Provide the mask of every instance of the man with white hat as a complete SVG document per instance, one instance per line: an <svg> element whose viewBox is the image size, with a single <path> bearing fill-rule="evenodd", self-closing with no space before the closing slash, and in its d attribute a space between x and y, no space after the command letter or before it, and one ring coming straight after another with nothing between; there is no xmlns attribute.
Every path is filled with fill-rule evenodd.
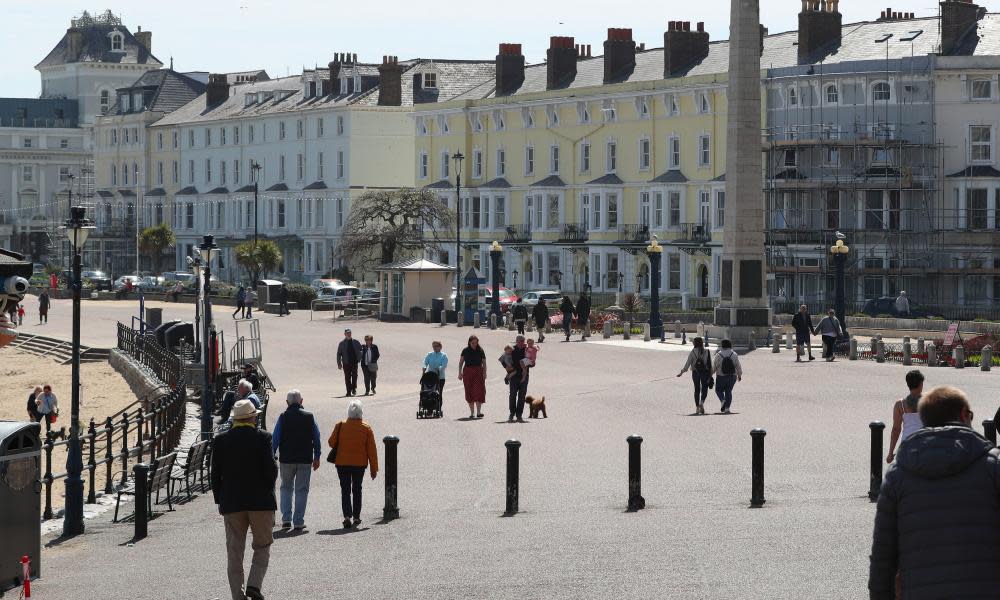
<svg viewBox="0 0 1000 600"><path fill-rule="evenodd" d="M233 600L262 600L261 587L268 565L270 553L269 548L273 541L274 514L277 507L274 490L278 470L272 451L271 434L256 429L256 421L260 410L249 400L244 399L236 402L232 409L233 426L230 430L214 438L212 452L212 488L215 502L224 518L228 563L228 577ZM249 575L244 589L244 570L243 563L248 528L251 532L253 553Z"/></svg>

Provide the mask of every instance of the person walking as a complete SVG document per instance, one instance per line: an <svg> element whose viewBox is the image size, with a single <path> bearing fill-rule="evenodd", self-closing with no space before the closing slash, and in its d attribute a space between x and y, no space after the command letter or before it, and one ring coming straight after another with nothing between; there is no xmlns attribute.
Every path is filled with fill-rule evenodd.
<svg viewBox="0 0 1000 600"><path fill-rule="evenodd" d="M252 285L247 289L245 300L245 305L246 311L245 318L249 319L253 318L253 311L257 297L257 294Z"/></svg>
<svg viewBox="0 0 1000 600"><path fill-rule="evenodd" d="M974 415L966 395L955 387L944 386L929 390L918 402L918 413L925 427L903 441L895 461L887 469L877 500L870 558L868 583L869 597L874 600L915 599L996 598L1000 583L1000 450L973 429Z"/></svg>
<svg viewBox="0 0 1000 600"><path fill-rule="evenodd" d="M246 310L245 306L246 294L246 290L244 286L240 285L235 296L236 306L236 310L232 313L233 319L237 319L236 315L239 314L241 319L244 318Z"/></svg>
<svg viewBox="0 0 1000 600"><path fill-rule="evenodd" d="M513 318L517 328L518 334L523 335L525 332L525 327L528 317L527 309L523 302L523 298L518 298L511 310Z"/></svg>
<svg viewBox="0 0 1000 600"><path fill-rule="evenodd" d="M25 309L23 303L18 303L17 308L17 318L18 326L23 326L23 322L25 314Z"/></svg>
<svg viewBox="0 0 1000 600"><path fill-rule="evenodd" d="M823 357L829 362L834 360L836 341L843 332L841 324L837 318L833 309L829 309L826 317L822 319L816 328L821 334L824 349L823 353Z"/></svg>
<svg viewBox="0 0 1000 600"><path fill-rule="evenodd" d="M713 385L712 378L713 367L711 351L704 347L704 341L700 336L692 339L693 347L684 366L676 377L680 377L690 369L692 373L692 377L694 388L694 399L696 407L696 414L701 415L705 414L704 404L709 390Z"/></svg>
<svg viewBox="0 0 1000 600"><path fill-rule="evenodd" d="M379 469L377 451L373 429L363 419L363 407L361 402L355 399L348 406L348 419L338 422L329 438L328 443L332 451L328 460L332 460L336 466L340 483L343 520L344 529L358 526L361 522L362 498L362 486L365 469L370 466L373 481Z"/></svg>
<svg viewBox="0 0 1000 600"><path fill-rule="evenodd" d="M892 463L895 457L895 450L898 443L907 439L923 427L918 411L918 403L923 393L924 375L918 370L911 370L906 374L905 379L909 392L905 398L896 401L893 407L893 423L890 440L890 447L886 459L886 463Z"/></svg>
<svg viewBox="0 0 1000 600"><path fill-rule="evenodd" d="M38 407L36 400L43 392L43 388L40 386L36 386L33 391L29 396L27 402L27 412L31 422L40 422L42 419L42 415L38 411Z"/></svg>
<svg viewBox="0 0 1000 600"><path fill-rule="evenodd" d="M739 358L732 346L732 341L723 338L720 345L721 349L716 353L712 370L715 377L715 387L716 393L721 403L721 412L729 415L733 398L732 393L735 384L742 379L742 370Z"/></svg>
<svg viewBox="0 0 1000 600"><path fill-rule="evenodd" d="M564 295L560 307L560 311L562 314L562 325L565 336L565 341L569 342L571 334L571 328L574 314L576 309L568 295Z"/></svg>
<svg viewBox="0 0 1000 600"><path fill-rule="evenodd" d="M47 317L51 302L49 295L46 291L42 290L39 295L38 299L39 309L38 308L39 316L39 325L43 322L47 324Z"/></svg>
<svg viewBox="0 0 1000 600"><path fill-rule="evenodd" d="M806 305L802 304L792 320L792 325L795 331L796 339L796 362L802 362L801 357L804 355L803 346L808 353L808 361L814 360L811 351L811 335L816 335L816 329L814 328Z"/></svg>
<svg viewBox="0 0 1000 600"><path fill-rule="evenodd" d="M288 290L285 284L282 284L278 291L279 311L279 317L289 314L288 305Z"/></svg>
<svg viewBox="0 0 1000 600"><path fill-rule="evenodd" d="M229 585L233 600L264 600L260 590L269 564L270 547L273 542L274 513L277 507L274 490L278 469L273 453L271 435L255 427L259 410L248 400L240 400L233 408L234 423L233 428L213 438L211 461L211 480L214 499L225 525ZM251 534L251 547L253 551L250 570L244 586L244 568L243 564L248 528Z"/></svg>
<svg viewBox="0 0 1000 600"><path fill-rule="evenodd" d="M41 395L36 395L35 400L37 411L40 416L40 422L43 418L46 424L46 432L50 431L52 424L56 419L59 413L58 400L56 396L53 392L50 384L44 384Z"/></svg>
<svg viewBox="0 0 1000 600"><path fill-rule="evenodd" d="M549 310L545 301L540 299L533 308L532 311L532 317L535 323L536 328L539 333L538 343L544 342L545 336L545 330L549 320Z"/></svg>
<svg viewBox="0 0 1000 600"><path fill-rule="evenodd" d="M509 415L508 422L516 421L524 424L523 415L525 401L529 379L530 368L527 364L528 360L525 353L526 343L524 335L518 335L511 357L511 363L507 368L508 372L509 400Z"/></svg>
<svg viewBox="0 0 1000 600"><path fill-rule="evenodd" d="M586 293L581 293L576 305L576 311L577 322L581 329L581 341L587 339L588 335L588 325L590 314L591 305Z"/></svg>
<svg viewBox="0 0 1000 600"><path fill-rule="evenodd" d="M378 346L373 344L373 335L364 335L365 342L362 346L361 360L360 364L363 376L365 388L365 395L375 394L378 368L378 361L380 357Z"/></svg>
<svg viewBox="0 0 1000 600"><path fill-rule="evenodd" d="M448 355L442 352L442 343L436 340L432 342L432 351L426 355L422 365L423 369L422 373L433 372L438 375L438 390L441 397L443 407L443 390L445 383L445 376L448 363Z"/></svg>
<svg viewBox="0 0 1000 600"><path fill-rule="evenodd" d="M896 317L909 318L910 306L906 291L900 291L900 292L895 302Z"/></svg>
<svg viewBox="0 0 1000 600"><path fill-rule="evenodd" d="M311 473L320 467L321 445L320 431L314 416L302 408L303 398L299 390L293 389L286 394L287 409L279 416L274 426L272 436L272 450L279 458L280 490L280 507L282 528L287 529L294 526L295 531L305 530L304 517L310 485Z"/></svg>
<svg viewBox="0 0 1000 600"><path fill-rule="evenodd" d="M361 357L362 350L361 345L358 341L353 339L351 329L344 329L344 339L339 343L336 355L338 369L343 371L345 379L346 396L356 395L357 391L357 381L358 367Z"/></svg>
<svg viewBox="0 0 1000 600"><path fill-rule="evenodd" d="M485 361L485 352L479 344L478 336L473 335L468 338L467 347L462 350L458 367L459 373L458 377L464 384L466 402L468 403L470 412L470 419L483 417L482 407L486 399L485 381L487 372Z"/></svg>

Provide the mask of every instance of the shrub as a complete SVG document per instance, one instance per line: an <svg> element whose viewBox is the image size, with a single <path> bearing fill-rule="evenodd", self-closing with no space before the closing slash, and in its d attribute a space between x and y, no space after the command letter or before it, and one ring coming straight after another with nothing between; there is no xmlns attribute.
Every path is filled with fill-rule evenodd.
<svg viewBox="0 0 1000 600"><path fill-rule="evenodd" d="M309 286L304 284L287 284L288 296L289 302L296 302L299 308L307 308L311 305L311 301L317 298L316 290Z"/></svg>

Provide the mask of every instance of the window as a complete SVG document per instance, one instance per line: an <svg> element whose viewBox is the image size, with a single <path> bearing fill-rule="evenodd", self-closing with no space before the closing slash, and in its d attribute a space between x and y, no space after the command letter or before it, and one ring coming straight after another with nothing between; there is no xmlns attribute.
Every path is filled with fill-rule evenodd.
<svg viewBox="0 0 1000 600"><path fill-rule="evenodd" d="M281 140L285 139L286 128L285 123L286 122L281 121L283 122L279 122L279 139Z"/></svg>
<svg viewBox="0 0 1000 600"><path fill-rule="evenodd" d="M590 171L590 161L591 147L590 143L585 142L581 144L580 170L582 173L586 173Z"/></svg>
<svg viewBox="0 0 1000 600"><path fill-rule="evenodd" d="M305 177L305 163L303 154L297 154L297 164L296 181L303 181Z"/></svg>
<svg viewBox="0 0 1000 600"><path fill-rule="evenodd" d="M157 185L163 185L164 175L163 163L158 161L157 166Z"/></svg>
<svg viewBox="0 0 1000 600"><path fill-rule="evenodd" d="M496 173L497 177L501 177L505 176L505 149L497 149L496 168Z"/></svg>
<svg viewBox="0 0 1000 600"><path fill-rule="evenodd" d="M102 90L100 93L100 108L101 114L106 114L110 108L110 92L107 90Z"/></svg>
<svg viewBox="0 0 1000 600"><path fill-rule="evenodd" d="M650 114L649 105L645 98L639 98L636 100L637 108L637 112L640 119L646 119L650 118Z"/></svg>
<svg viewBox="0 0 1000 600"><path fill-rule="evenodd" d="M250 143L254 143L255 133L255 128L253 124L249 124L251 125L248 125L248 142Z"/></svg>
<svg viewBox="0 0 1000 600"><path fill-rule="evenodd" d="M534 175L534 169L535 171L534 162L534 148L531 146L527 146L525 149L525 175L528 176Z"/></svg>
<svg viewBox="0 0 1000 600"><path fill-rule="evenodd" d="M711 113L712 109L711 105L711 101L708 93L704 93L700 95L700 100L699 109L701 113L706 114Z"/></svg>
<svg viewBox="0 0 1000 600"><path fill-rule="evenodd" d="M439 115L437 118L437 124L439 133L443 134L447 134L450 130L448 120L445 115Z"/></svg>
<svg viewBox="0 0 1000 600"><path fill-rule="evenodd" d="M971 88L971 100L990 100L992 97L992 81L988 79L978 79L972 81Z"/></svg>
<svg viewBox="0 0 1000 600"><path fill-rule="evenodd" d="M324 134L324 119L322 118L317 118L317 136L321 138Z"/></svg>
<svg viewBox="0 0 1000 600"><path fill-rule="evenodd" d="M982 189L971 189L967 190L966 202L968 225L968 229L973 230L985 230L987 226L988 202L988 190L984 188Z"/></svg>
<svg viewBox="0 0 1000 600"><path fill-rule="evenodd" d="M607 143L606 148L606 173L613 173L616 171L617 161L617 143L612 141Z"/></svg>
<svg viewBox="0 0 1000 600"><path fill-rule="evenodd" d="M419 162L418 171L420 179L425 179L428 177L429 165L429 157L427 153L421 153L419 157Z"/></svg>
<svg viewBox="0 0 1000 600"><path fill-rule="evenodd" d="M162 132L158 132L157 135L157 149L162 151L163 147L163 136Z"/></svg>
<svg viewBox="0 0 1000 600"><path fill-rule="evenodd" d="M232 128L233 140L233 144L239 145L240 141L240 130L239 126L235 126Z"/></svg>
<svg viewBox="0 0 1000 600"><path fill-rule="evenodd" d="M116 186L118 181L117 172L117 165L113 164L110 167L110 177L111 185Z"/></svg>
<svg viewBox="0 0 1000 600"><path fill-rule="evenodd" d="M128 186L129 184L129 171L127 163L122 163L121 167L122 175L122 181L123 185Z"/></svg>
<svg viewBox="0 0 1000 600"><path fill-rule="evenodd" d="M616 194L606 194L607 202L607 229L615 229L618 225L618 199Z"/></svg>
<svg viewBox="0 0 1000 600"><path fill-rule="evenodd" d="M226 145L226 128L224 127L220 127L220 145Z"/></svg>
<svg viewBox="0 0 1000 600"><path fill-rule="evenodd" d="M472 178L481 178L483 174L483 154L481 150L477 149L473 151L472 163Z"/></svg>
<svg viewBox="0 0 1000 600"><path fill-rule="evenodd" d="M668 223L669 227L675 228L680 226L681 218L681 194L678 192L668 192Z"/></svg>
<svg viewBox="0 0 1000 600"><path fill-rule="evenodd" d="M715 227L718 229L722 229L725 224L725 191L716 191L716 212Z"/></svg>
<svg viewBox="0 0 1000 600"><path fill-rule="evenodd" d="M436 73L431 72L423 73L423 88L433 89L437 87Z"/></svg>
<svg viewBox="0 0 1000 600"><path fill-rule="evenodd" d="M211 160L206 158L205 163L205 179L206 183L212 183L212 173Z"/></svg>
<svg viewBox="0 0 1000 600"><path fill-rule="evenodd" d="M139 185L139 171L138 164L134 162L132 166L133 170L133 182L135 185Z"/></svg>
<svg viewBox="0 0 1000 600"><path fill-rule="evenodd" d="M34 181L34 167L31 165L23 165L22 168L22 182L29 183Z"/></svg>
<svg viewBox="0 0 1000 600"><path fill-rule="evenodd" d="M188 167L189 175L189 183L193 184L195 181L195 165L194 160L189 160L189 169Z"/></svg>
<svg viewBox="0 0 1000 600"><path fill-rule="evenodd" d="M580 124L586 124L591 122L591 118L589 105L585 102L581 102L577 104L577 108Z"/></svg>
<svg viewBox="0 0 1000 600"><path fill-rule="evenodd" d="M668 168L672 170L676 170L680 168L681 156L681 143L679 137L671 137L668 141Z"/></svg>
<svg viewBox="0 0 1000 600"><path fill-rule="evenodd" d="M664 223L664 198L662 192L655 192L653 196L653 217L652 226L658 229L662 228Z"/></svg>
<svg viewBox="0 0 1000 600"><path fill-rule="evenodd" d="M839 156L839 148L835 147L828 147L826 153L826 162L827 166L839 166L840 161Z"/></svg>
<svg viewBox="0 0 1000 600"><path fill-rule="evenodd" d="M211 128L205 128L204 133L204 142L206 147L211 146L212 142Z"/></svg>
<svg viewBox="0 0 1000 600"><path fill-rule="evenodd" d="M788 90L788 102L789 106L798 106L798 93L795 87L789 87Z"/></svg>
<svg viewBox="0 0 1000 600"><path fill-rule="evenodd" d="M873 102L881 101L886 102L891 99L891 90L888 82L879 82L874 84L872 90L872 96Z"/></svg>
<svg viewBox="0 0 1000 600"><path fill-rule="evenodd" d="M640 170L649 170L650 166L650 162L651 152L649 139L642 139L639 143L639 166Z"/></svg>
<svg viewBox="0 0 1000 600"><path fill-rule="evenodd" d="M711 163L711 140L710 136L704 135L699 137L699 143L698 162L699 166L709 166Z"/></svg>
<svg viewBox="0 0 1000 600"><path fill-rule="evenodd" d="M450 159L448 151L443 151L440 156L439 164L440 170L440 179L448 179L450 175L449 169L450 167Z"/></svg>
<svg viewBox="0 0 1000 600"><path fill-rule="evenodd" d="M992 126L974 125L970 127L970 157L972 161L981 162L990 162L992 159Z"/></svg>
<svg viewBox="0 0 1000 600"><path fill-rule="evenodd" d="M554 106L549 106L546 110L548 121L550 127L554 127L559 125L559 116L557 108Z"/></svg>
<svg viewBox="0 0 1000 600"><path fill-rule="evenodd" d="M546 216L545 227L551 229L558 229L560 225L560 208L559 195L555 194L551 194L547 196L546 209Z"/></svg>
<svg viewBox="0 0 1000 600"><path fill-rule="evenodd" d="M286 200L282 199L277 200L276 213L276 220L278 228L284 228L286 225L286 220L285 201Z"/></svg>
<svg viewBox="0 0 1000 600"><path fill-rule="evenodd" d="M299 140L303 137L304 131L304 124L302 119L298 119L296 123L296 136Z"/></svg>
<svg viewBox="0 0 1000 600"><path fill-rule="evenodd" d="M550 149L550 173L555 174L559 173L560 146L551 146Z"/></svg>
<svg viewBox="0 0 1000 600"><path fill-rule="evenodd" d="M584 228L590 228L590 198L588 194L581 194L580 199L580 217Z"/></svg>
<svg viewBox="0 0 1000 600"><path fill-rule="evenodd" d="M324 176L324 156L323 152L319 152L317 156L317 180L323 180Z"/></svg>
<svg viewBox="0 0 1000 600"><path fill-rule="evenodd" d="M883 229L884 223L883 210L884 206L883 197L881 190L865 190L864 211L864 225L865 229L874 230L879 230Z"/></svg>
<svg viewBox="0 0 1000 600"><path fill-rule="evenodd" d="M345 175L345 155L343 150L337 150L337 162L336 171L337 179L343 179Z"/></svg>
<svg viewBox="0 0 1000 600"><path fill-rule="evenodd" d="M494 129L497 131L503 131L505 128L505 120L502 111L496 111L493 113L493 117Z"/></svg>
<svg viewBox="0 0 1000 600"><path fill-rule="evenodd" d="M118 144L118 133L117 129L112 129L110 132L110 139L109 144L113 146Z"/></svg>
<svg viewBox="0 0 1000 600"><path fill-rule="evenodd" d="M172 175L171 180L173 184L179 184L179 166L177 161L172 161Z"/></svg>
<svg viewBox="0 0 1000 600"><path fill-rule="evenodd" d="M189 131L189 148L193 148L195 145L195 133L193 129L192 129L190 130Z"/></svg>
<svg viewBox="0 0 1000 600"><path fill-rule="evenodd" d="M225 160L221 160L219 164L220 168L219 170L220 174L220 185L226 185L227 177L227 170L226 168L227 164Z"/></svg>
<svg viewBox="0 0 1000 600"><path fill-rule="evenodd" d="M279 181L285 181L285 158L282 154L279 158L279 178L278 176Z"/></svg>
<svg viewBox="0 0 1000 600"><path fill-rule="evenodd" d="M681 286L681 258L679 253L667 253L667 288L670 290L680 290Z"/></svg>
<svg viewBox="0 0 1000 600"><path fill-rule="evenodd" d="M840 228L840 218L839 220L840 203L839 192L836 190L828 190L826 195L825 206L826 219L825 225L827 229L831 229L835 230Z"/></svg>
<svg viewBox="0 0 1000 600"><path fill-rule="evenodd" d="M839 92L837 87L834 83L826 86L825 90L826 96L826 102L829 104L835 104L839 102Z"/></svg>
<svg viewBox="0 0 1000 600"><path fill-rule="evenodd" d="M533 112L530 108L525 108L522 112L522 117L524 128L533 128L535 124L534 119Z"/></svg>
<svg viewBox="0 0 1000 600"><path fill-rule="evenodd" d="M639 196L640 200L640 224L649 227L650 223L650 194L647 192L640 192Z"/></svg>
<svg viewBox="0 0 1000 600"><path fill-rule="evenodd" d="M619 283L619 257L615 254L606 254L607 266L606 272L607 279L606 281L608 289L614 289L618 287Z"/></svg>
<svg viewBox="0 0 1000 600"><path fill-rule="evenodd" d="M233 184L240 184L240 159L233 159Z"/></svg>
<svg viewBox="0 0 1000 600"><path fill-rule="evenodd" d="M493 198L494 218L494 227L499 229L505 227L506 223L506 214L505 210L506 206L506 198L502 196L497 196Z"/></svg>
<svg viewBox="0 0 1000 600"><path fill-rule="evenodd" d="M193 202L185 203L185 221L186 229L194 229L194 206Z"/></svg>
<svg viewBox="0 0 1000 600"><path fill-rule="evenodd" d="M174 149L178 149L179 147L179 132L177 131L173 131L172 134L172 148Z"/></svg>
<svg viewBox="0 0 1000 600"><path fill-rule="evenodd" d="M667 97L667 101L668 113L672 116L676 116L680 114L680 105L678 97L672 94Z"/></svg>
<svg viewBox="0 0 1000 600"><path fill-rule="evenodd" d="M123 129L123 144L127 145L128 144L130 143L130 131L128 128L124 128L126 129Z"/></svg>
<svg viewBox="0 0 1000 600"><path fill-rule="evenodd" d="M24 137L22 140L22 147L25 148L32 148L33 146L33 139L29 137Z"/></svg>
<svg viewBox="0 0 1000 600"><path fill-rule="evenodd" d="M110 40L110 47L112 52L123 51L123 43L124 37L122 33L116 30L109 34Z"/></svg>
<svg viewBox="0 0 1000 600"><path fill-rule="evenodd" d="M594 194L591 199L592 203L592 215L593 219L592 228L598 230L602 228L602 197L598 194Z"/></svg>
<svg viewBox="0 0 1000 600"><path fill-rule="evenodd" d="M336 121L336 133L339 137L344 134L344 116L337 116Z"/></svg>
<svg viewBox="0 0 1000 600"><path fill-rule="evenodd" d="M784 153L783 162L784 167L793 167L797 166L797 151L794 149L786 149Z"/></svg>

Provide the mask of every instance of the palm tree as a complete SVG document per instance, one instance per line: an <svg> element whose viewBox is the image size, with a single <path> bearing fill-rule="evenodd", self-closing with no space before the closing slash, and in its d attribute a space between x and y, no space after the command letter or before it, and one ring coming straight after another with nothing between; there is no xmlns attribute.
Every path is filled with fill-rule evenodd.
<svg viewBox="0 0 1000 600"><path fill-rule="evenodd" d="M277 244L270 240L248 240L235 247L236 261L248 271L252 279L251 286L261 279L261 274L266 275L269 271L273 270L281 263L282 257L281 251Z"/></svg>
<svg viewBox="0 0 1000 600"><path fill-rule="evenodd" d="M140 232L139 241L139 248L141 252L150 256L151 261L151 265L155 273L160 273L163 254L163 250L172 247L176 244L176 237L170 226L165 223L163 223L146 228Z"/></svg>

